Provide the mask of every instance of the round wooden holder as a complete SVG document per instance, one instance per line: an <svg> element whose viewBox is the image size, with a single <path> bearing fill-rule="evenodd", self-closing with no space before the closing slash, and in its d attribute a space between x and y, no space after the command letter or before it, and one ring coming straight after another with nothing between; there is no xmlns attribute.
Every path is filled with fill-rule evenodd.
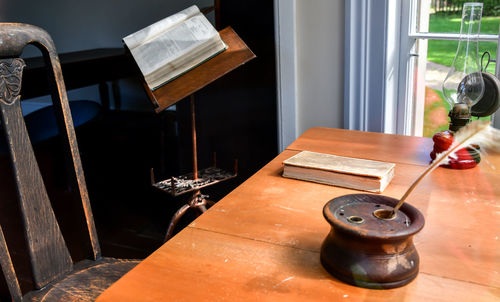
<svg viewBox="0 0 500 302"><path fill-rule="evenodd" d="M331 200L325 206L323 212L325 218L332 227L330 232L322 244L320 256L322 265L331 274L342 281L356 286L377 289L385 289L403 286L413 280L418 275L419 257L413 243L413 236L424 227L424 217L417 209L405 203L392 219L384 219L376 217L379 213L390 213L399 200L385 196L369 194L355 194L342 196Z"/></svg>

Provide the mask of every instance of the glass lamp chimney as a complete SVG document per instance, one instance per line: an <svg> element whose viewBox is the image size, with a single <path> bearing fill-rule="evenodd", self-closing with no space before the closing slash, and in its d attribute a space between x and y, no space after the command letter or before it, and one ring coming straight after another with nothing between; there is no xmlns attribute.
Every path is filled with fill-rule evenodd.
<svg viewBox="0 0 500 302"><path fill-rule="evenodd" d="M462 17L459 41L456 54L451 67L443 83L442 90L445 98L452 108L449 115L451 119L450 126L450 130L455 131L466 125L470 119L471 107L479 101L483 95L484 91L484 84L479 61L479 53L478 46L483 3L465 3L462 12Z"/></svg>

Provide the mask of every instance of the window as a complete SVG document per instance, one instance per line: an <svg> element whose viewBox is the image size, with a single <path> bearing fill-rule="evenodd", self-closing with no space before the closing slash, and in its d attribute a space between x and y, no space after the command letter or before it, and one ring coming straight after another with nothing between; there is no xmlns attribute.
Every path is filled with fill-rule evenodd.
<svg viewBox="0 0 500 302"><path fill-rule="evenodd" d="M404 100L406 105L402 114L407 116L402 128L404 134L431 136L436 132L447 129L449 105L442 96L441 85L453 61L458 43L460 28L463 1L426 0L422 1L413 0L402 6L401 19L409 19L407 31L403 28L405 35L401 34L401 51L410 54L405 58L406 71L403 76L407 79L401 87L406 92ZM498 56L498 33L500 25L500 15L494 5L494 1L484 1L479 48L480 55L486 51L490 53L492 59ZM487 69L488 72L495 74L495 63L490 63ZM496 126L500 125L500 118L496 118ZM499 76L498 67L495 75Z"/></svg>
<svg viewBox="0 0 500 302"><path fill-rule="evenodd" d="M429 49L431 50L430 63L441 53L432 50L436 43L459 40L460 16L454 18L450 24L458 24L458 28L452 28L449 32L441 31L443 26L434 27L436 13L442 8L447 10L442 14L448 17L453 15L448 7L441 6L436 8L434 3L461 3L465 1L439 0L410 0L406 1L392 0L373 1L369 0L345 0L345 51L344 128L349 129L422 136L424 132L426 120L425 116L426 83L434 74L436 82L443 81L443 78L431 72L431 68L427 68ZM497 57L498 32L500 16L496 16L490 22L488 33L480 36L481 41L488 43L492 58ZM496 127L500 129L500 117L494 120ZM446 116L438 115L435 119L447 120ZM454 58L456 46L451 46L451 53ZM439 84L431 91L439 94ZM485 29L484 20L480 28ZM461 11L457 4L454 9ZM493 65L487 70L492 72ZM443 106L442 113L447 111ZM427 133L434 131L427 129Z"/></svg>

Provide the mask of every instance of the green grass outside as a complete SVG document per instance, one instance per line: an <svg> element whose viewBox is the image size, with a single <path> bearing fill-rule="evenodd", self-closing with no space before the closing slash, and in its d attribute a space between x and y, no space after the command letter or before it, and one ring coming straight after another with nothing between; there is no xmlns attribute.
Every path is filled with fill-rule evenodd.
<svg viewBox="0 0 500 302"><path fill-rule="evenodd" d="M428 49L427 60L446 66L451 66L457 50L458 41L440 40L429 40L428 45ZM431 14L429 22L429 32L456 33L460 33L461 16L438 14ZM481 34L498 34L500 23L500 16L495 17L483 17L481 23ZM479 54L482 55L485 51L489 51L492 57L492 59L496 57L497 49L497 42L483 42L482 40L479 44ZM495 69L495 63L491 62L489 65L487 71L493 73Z"/></svg>

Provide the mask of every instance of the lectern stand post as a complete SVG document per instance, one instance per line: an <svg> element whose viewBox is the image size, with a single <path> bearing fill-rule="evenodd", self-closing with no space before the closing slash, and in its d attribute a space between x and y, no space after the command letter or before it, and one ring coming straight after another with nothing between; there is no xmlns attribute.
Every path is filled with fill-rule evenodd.
<svg viewBox="0 0 500 302"><path fill-rule="evenodd" d="M187 203L180 208L174 215L171 220L165 236L164 241L167 241L172 235L175 227L178 222L187 211L191 208L198 209L202 214L207 210L206 205L212 205L215 203L207 199L208 196L201 194L200 190L198 189L193 191L192 195ZM192 151L193 174L192 179L193 183L196 184L198 180L197 146L196 122L195 107L195 101L194 94L190 94L190 115L191 119ZM171 178L172 191L175 192L175 181ZM214 165L215 168L215 162Z"/></svg>
<svg viewBox="0 0 500 302"><path fill-rule="evenodd" d="M190 100L190 107L193 160L193 172L188 174L163 180L155 183L153 172L151 177L153 186L174 196L188 193L192 194L188 202L176 212L170 222L165 239L168 240L172 235L176 224L189 208L194 208L202 212L206 211L206 205L214 203L205 198L209 197L200 193L201 189L234 177L237 173L237 161L235 161L234 172L230 173L215 166L215 157L213 166L198 171L195 105L194 93L231 71L253 59L255 55L234 31L231 27L219 31L222 40L228 45L226 50L193 69L153 91L145 85L146 92L156 108L155 112L159 113L183 99L189 96Z"/></svg>
<svg viewBox="0 0 500 302"><path fill-rule="evenodd" d="M190 94L190 110L191 122L192 144L192 148L193 176L193 180L197 180L198 178L198 173L197 154L197 150L196 129L196 124L195 107L195 103L194 94Z"/></svg>

